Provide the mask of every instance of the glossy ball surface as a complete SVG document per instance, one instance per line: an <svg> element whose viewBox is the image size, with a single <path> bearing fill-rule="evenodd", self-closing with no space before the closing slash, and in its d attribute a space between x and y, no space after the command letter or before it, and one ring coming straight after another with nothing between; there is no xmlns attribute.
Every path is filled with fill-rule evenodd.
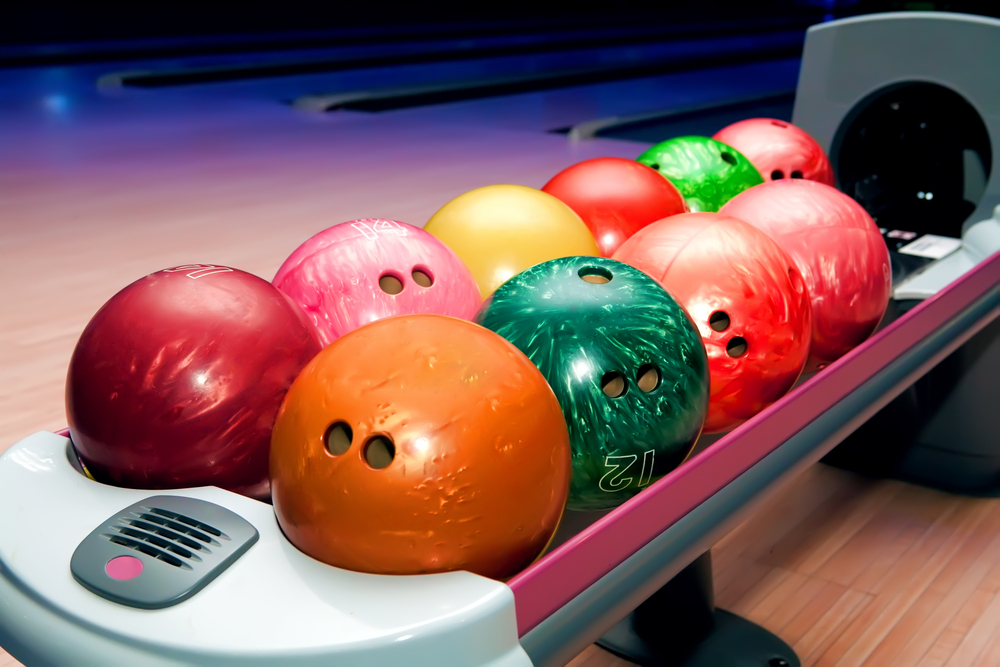
<svg viewBox="0 0 1000 667"><path fill-rule="evenodd" d="M489 296L500 284L528 267L554 258L575 255L599 255L600 251L589 229L571 208L548 193L521 185L492 185L470 191L449 202L433 216L424 228L451 248L470 268L484 297Z"/></svg>
<svg viewBox="0 0 1000 667"><path fill-rule="evenodd" d="M637 161L652 168L671 181L683 195L691 212L716 212L733 197L747 189L764 182L763 177L745 156L732 147L707 137L689 136L667 140L650 148L638 157Z"/></svg>
<svg viewBox="0 0 1000 667"><path fill-rule="evenodd" d="M717 213L690 213L660 221L642 230L620 248L614 257L656 278L686 309L701 333L707 353L711 380L711 396L704 432L711 433L730 430L758 413L787 392L799 377L809 355L811 326L810 305L803 278L791 257L766 235L745 222Z"/></svg>
<svg viewBox="0 0 1000 667"><path fill-rule="evenodd" d="M646 225L672 215L687 212L687 204L676 187L647 166L624 158L606 157L587 160L571 166L555 175L542 189L567 204L580 216L591 231L603 256L610 257L624 241Z"/></svg>
<svg viewBox="0 0 1000 667"><path fill-rule="evenodd" d="M573 257L548 261L519 274L500 287L477 316L477 321L511 341L538 366L555 392L567 421L573 453L573 474L568 508L579 510L607 509L621 504L679 465L689 454L702 429L708 401L708 370L699 334L680 305L650 277L622 263L603 258Z"/></svg>
<svg viewBox="0 0 1000 667"><path fill-rule="evenodd" d="M401 222L377 219L364 219L339 224L311 237L291 254L279 269L272 283L291 298L311 319L325 345L360 326L390 316L420 313L431 313L471 319L482 302L478 287L469 269L446 245L425 231Z"/></svg>
<svg viewBox="0 0 1000 667"><path fill-rule="evenodd" d="M840 357L868 338L876 328L886 310L891 293L891 273L888 249L875 222L857 202L833 188L816 182L800 180L785 180L772 182L742 194L726 205L722 212L744 220L769 235L794 259L804 277L811 298L813 327L811 352L806 371L819 369Z"/></svg>
<svg viewBox="0 0 1000 667"><path fill-rule="evenodd" d="M811 180L834 186L834 176L830 161L821 146L807 132L788 122L767 118L753 118L734 123L717 132L712 138L733 147L749 159L766 181L779 180L787 178Z"/></svg>
<svg viewBox="0 0 1000 667"><path fill-rule="evenodd" d="M399 574L466 570L490 577L505 579L531 563L548 544L558 525L566 501L570 471L568 435L557 400L539 372L526 357L504 339L472 323L440 315L408 315L382 320L351 332L324 349L293 383L276 422L271 453L271 475L276 516L287 538L307 555L337 567L374 573Z"/></svg>
<svg viewBox="0 0 1000 667"><path fill-rule="evenodd" d="M97 312L82 333L70 361L66 390L66 402L71 438L83 463L97 481L130 488L165 489L213 485L260 499L268 499L268 453L273 424L283 397L297 375L320 349L319 341L303 313L269 283L248 273L221 266L189 265L165 270L146 276L120 291Z"/></svg>

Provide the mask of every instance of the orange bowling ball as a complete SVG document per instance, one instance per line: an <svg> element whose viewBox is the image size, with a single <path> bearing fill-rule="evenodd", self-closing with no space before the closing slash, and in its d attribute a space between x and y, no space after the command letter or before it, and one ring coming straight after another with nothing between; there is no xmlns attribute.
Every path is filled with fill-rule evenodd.
<svg viewBox="0 0 1000 667"><path fill-rule="evenodd" d="M525 355L500 336L473 323L441 315L420 314L384 319L354 330L326 347L300 374L286 396L274 428L270 457L272 495L277 519L288 539L305 554L340 568L382 574L411 574L463 570L498 579L510 577L539 557L556 530L568 496L571 467L569 436L559 403L541 373Z"/></svg>

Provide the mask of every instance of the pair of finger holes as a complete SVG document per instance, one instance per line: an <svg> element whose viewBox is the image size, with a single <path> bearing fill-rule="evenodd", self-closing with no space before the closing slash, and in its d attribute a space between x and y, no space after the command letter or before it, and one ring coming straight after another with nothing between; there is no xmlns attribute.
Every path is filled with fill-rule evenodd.
<svg viewBox="0 0 1000 667"><path fill-rule="evenodd" d="M784 172L781 170L774 170L771 174L772 180L779 180L784 179ZM796 170L791 172L790 177L793 179L803 179L803 172Z"/></svg>
<svg viewBox="0 0 1000 667"><path fill-rule="evenodd" d="M601 383L602 392L610 398L617 398L623 396L627 391L627 381L622 373L615 371L607 372L602 378ZM637 375L637 384L641 391L648 393L653 391L660 385L661 377L659 369L654 364L645 364L639 367Z"/></svg>
<svg viewBox="0 0 1000 667"><path fill-rule="evenodd" d="M384 469L392 463L395 455L395 447L391 439L383 435L373 435L367 439L363 447L363 457L368 465L374 469ZM333 423L327 430L324 441L327 451L334 456L339 456L349 452L353 439L353 432L351 428L346 422L339 421Z"/></svg>
<svg viewBox="0 0 1000 667"><path fill-rule="evenodd" d="M731 317L724 311L715 311L710 315L709 322L710 327L713 331L720 332L726 331L731 325ZM747 352L748 344L744 337L736 336L728 340L726 348L730 357L735 358L741 357Z"/></svg>
<svg viewBox="0 0 1000 667"><path fill-rule="evenodd" d="M386 294L395 295L401 293L404 288L402 280L395 275L388 273L379 278L379 286ZM434 281L430 273L421 269L414 269L411 273L411 277L416 284L425 288L432 286Z"/></svg>
<svg viewBox="0 0 1000 667"><path fill-rule="evenodd" d="M611 281L613 277L612 273L606 269L598 267L585 267L579 270L578 274L581 279L592 284L605 284Z"/></svg>

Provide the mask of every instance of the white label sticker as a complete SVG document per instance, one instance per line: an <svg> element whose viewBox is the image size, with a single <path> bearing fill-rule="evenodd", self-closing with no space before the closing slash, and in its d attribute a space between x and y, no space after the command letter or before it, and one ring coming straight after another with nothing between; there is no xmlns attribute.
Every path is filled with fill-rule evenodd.
<svg viewBox="0 0 1000 667"><path fill-rule="evenodd" d="M960 248L962 244L960 239L927 234L899 249L899 253L904 254L932 259L940 259L950 254Z"/></svg>

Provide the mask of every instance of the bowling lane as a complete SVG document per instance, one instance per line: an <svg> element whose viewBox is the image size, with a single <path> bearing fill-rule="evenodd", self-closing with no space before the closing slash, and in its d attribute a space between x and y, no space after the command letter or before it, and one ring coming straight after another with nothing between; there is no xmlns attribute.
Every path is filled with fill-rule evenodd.
<svg viewBox="0 0 1000 667"><path fill-rule="evenodd" d="M797 74L796 60L746 65L373 114L347 111L319 114L295 113L265 86L250 96L208 94L204 85L184 91L144 91L122 96L101 95L93 85L98 66L19 68L0 72L0 140L7 149L0 158L0 204L2 208L2 297L9 310L0 337L3 377L0 450L37 429L57 429L65 425L62 393L68 356L85 322L109 296L134 279L166 266L194 262L232 264L269 279L285 256L305 238L336 222L370 216L392 217L420 226L445 202L464 191L489 183L514 183L539 187L568 164L599 155L635 158L645 145L611 140L575 142L547 131L591 118L663 108L786 86Z"/></svg>

